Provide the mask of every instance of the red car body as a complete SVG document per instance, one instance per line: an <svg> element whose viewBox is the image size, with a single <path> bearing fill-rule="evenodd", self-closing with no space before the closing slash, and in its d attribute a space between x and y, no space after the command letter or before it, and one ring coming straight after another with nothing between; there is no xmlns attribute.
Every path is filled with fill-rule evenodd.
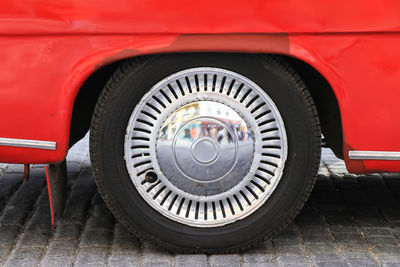
<svg viewBox="0 0 400 267"><path fill-rule="evenodd" d="M396 152L400 151L400 51L400 2L396 0L348 1L334 1L306 0L302 1L254 0L245 2L233 0L213 1L175 1L89 0L27 0L23 1L3 0L0 4L0 139L0 162L23 163L47 163L63 161L68 151L71 119L75 98L88 77L104 66L122 59L148 54L186 52L226 52L279 54L296 58L310 65L324 77L332 89L339 105L343 135L343 153L348 171L357 173L381 171L400 172L400 158ZM389 160L349 157L350 151L385 152ZM43 140L48 147L31 148L27 140ZM20 139L25 140L25 145L14 146L13 142Z"/></svg>

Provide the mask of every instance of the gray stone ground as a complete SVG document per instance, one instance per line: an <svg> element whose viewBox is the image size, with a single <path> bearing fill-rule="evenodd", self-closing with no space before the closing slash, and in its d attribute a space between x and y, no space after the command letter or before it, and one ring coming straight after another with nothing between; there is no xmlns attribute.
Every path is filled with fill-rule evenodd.
<svg viewBox="0 0 400 267"><path fill-rule="evenodd" d="M358 176L348 175L342 161L336 159L329 150L324 149L319 176L312 194L303 210L293 223L277 236L260 247L242 254L220 255L172 255L145 242L141 242L129 234L114 218L105 205L97 191L90 168L86 138L72 148L68 156L69 185L70 189L65 213L54 232L50 232L50 221L48 200L43 165L32 165L30 182L22 183L23 165L0 164L0 264L6 266L181 266L341 266L400 266L400 174Z"/></svg>

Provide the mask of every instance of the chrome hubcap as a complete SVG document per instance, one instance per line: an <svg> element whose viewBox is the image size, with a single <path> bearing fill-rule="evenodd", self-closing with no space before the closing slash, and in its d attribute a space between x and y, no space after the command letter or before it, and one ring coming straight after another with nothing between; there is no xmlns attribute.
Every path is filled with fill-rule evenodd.
<svg viewBox="0 0 400 267"><path fill-rule="evenodd" d="M225 225L247 217L265 203L279 182L287 155L287 142L283 121L274 103L260 87L240 74L217 68L202 67L182 71L172 75L156 84L137 106L133 112L127 127L124 150L126 165L134 186L149 205L165 216L177 222L196 227L213 227Z"/></svg>

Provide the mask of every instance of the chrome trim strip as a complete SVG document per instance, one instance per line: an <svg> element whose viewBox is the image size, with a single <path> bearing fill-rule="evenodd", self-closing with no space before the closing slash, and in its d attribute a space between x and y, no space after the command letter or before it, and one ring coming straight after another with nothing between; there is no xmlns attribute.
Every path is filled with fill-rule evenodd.
<svg viewBox="0 0 400 267"><path fill-rule="evenodd" d="M350 159L359 160L400 160L400 152L384 151L349 151L348 155Z"/></svg>
<svg viewBox="0 0 400 267"><path fill-rule="evenodd" d="M9 146L18 147L33 148L51 150L56 150L56 142L50 141L31 140L23 139L4 138L0 138L0 146Z"/></svg>

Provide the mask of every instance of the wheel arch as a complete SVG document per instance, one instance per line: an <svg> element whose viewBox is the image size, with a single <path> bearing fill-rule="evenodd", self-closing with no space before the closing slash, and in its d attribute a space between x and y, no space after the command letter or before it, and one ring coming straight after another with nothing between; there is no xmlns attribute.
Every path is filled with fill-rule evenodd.
<svg viewBox="0 0 400 267"><path fill-rule="evenodd" d="M291 56L273 53L262 53L261 55L269 55L278 56L289 63L301 77L309 90L317 108L323 134L328 146L331 148L338 157L343 158L343 134L341 118L338 100L332 87L324 76L313 66L301 59ZM71 119L69 138L70 147L82 138L89 130L91 118L98 98L106 83L113 73L124 60L128 60L135 57L128 57L110 63L99 68L92 72L79 89L74 101ZM150 57L158 54L146 55L140 57ZM214 52L217 53L227 53L225 52ZM192 52L196 54L201 52Z"/></svg>

